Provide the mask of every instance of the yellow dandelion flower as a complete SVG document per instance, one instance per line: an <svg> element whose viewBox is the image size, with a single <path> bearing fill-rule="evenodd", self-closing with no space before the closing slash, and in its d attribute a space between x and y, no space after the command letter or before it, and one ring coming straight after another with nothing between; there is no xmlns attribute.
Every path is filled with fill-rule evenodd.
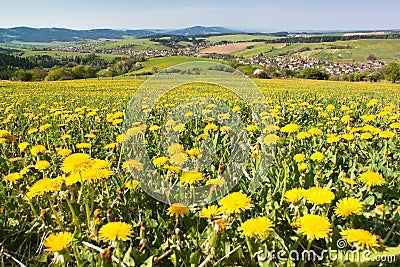
<svg viewBox="0 0 400 267"><path fill-rule="evenodd" d="M383 131L379 132L379 137L384 138L393 138L395 135L395 133L391 131Z"/></svg>
<svg viewBox="0 0 400 267"><path fill-rule="evenodd" d="M359 247L364 248L377 248L380 246L379 245L376 240L377 240L377 237L368 231L363 229L348 229L341 231L341 236L347 240L350 244L356 243Z"/></svg>
<svg viewBox="0 0 400 267"><path fill-rule="evenodd" d="M361 139L366 140L371 139L372 138L372 134L368 132L364 133L363 132L360 136Z"/></svg>
<svg viewBox="0 0 400 267"><path fill-rule="evenodd" d="M11 162L17 162L22 160L22 157L15 157L7 159Z"/></svg>
<svg viewBox="0 0 400 267"><path fill-rule="evenodd" d="M259 217L257 218L253 218L249 219L242 223L238 230L243 232L240 235L252 238L253 237L261 239L265 239L269 234L271 232L274 225L271 220L265 217Z"/></svg>
<svg viewBox="0 0 400 267"><path fill-rule="evenodd" d="M110 150L115 149L117 148L119 144L115 142L111 143L110 143L104 146L104 148Z"/></svg>
<svg viewBox="0 0 400 267"><path fill-rule="evenodd" d="M305 139L311 136L311 134L307 132L299 132L296 137L301 140Z"/></svg>
<svg viewBox="0 0 400 267"><path fill-rule="evenodd" d="M178 219L180 217L184 218L183 217L189 214L189 210L188 207L183 204L179 203L175 203L171 205L168 210L167 215L170 215L171 217L175 216Z"/></svg>
<svg viewBox="0 0 400 267"><path fill-rule="evenodd" d="M182 170L181 168L176 166L170 165L166 164L168 165L163 165L163 168L168 170L173 173L178 173Z"/></svg>
<svg viewBox="0 0 400 267"><path fill-rule="evenodd" d="M269 134L265 136L263 142L264 140L264 144L268 145L275 144L279 141L280 137L274 134Z"/></svg>
<svg viewBox="0 0 400 267"><path fill-rule="evenodd" d="M335 106L333 104L329 104L328 106L327 104L326 110L329 112L333 111L334 109L335 111Z"/></svg>
<svg viewBox="0 0 400 267"><path fill-rule="evenodd" d="M349 123L352 119L349 115L345 115L341 118L341 122L344 123Z"/></svg>
<svg viewBox="0 0 400 267"><path fill-rule="evenodd" d="M66 173L72 172L76 172L81 171L90 167L90 165L92 162L92 160L89 155L82 153L74 153L65 158L63 161L61 169Z"/></svg>
<svg viewBox="0 0 400 267"><path fill-rule="evenodd" d="M97 136L96 135L92 133L89 133L85 135L86 138L93 139Z"/></svg>
<svg viewBox="0 0 400 267"><path fill-rule="evenodd" d="M45 193L52 192L58 190L63 181L62 179L57 178L53 179L49 178L45 178L38 180L36 183L31 186L26 194L25 198L30 199L34 197L44 195Z"/></svg>
<svg viewBox="0 0 400 267"><path fill-rule="evenodd" d="M251 209L253 206L251 199L244 194L240 192L233 192L224 197L219 201L219 205L221 206L221 210L227 214L239 213L243 211Z"/></svg>
<svg viewBox="0 0 400 267"><path fill-rule="evenodd" d="M335 143L340 141L340 136L335 135L337 134L331 134L333 135L329 135L327 138L327 142L330 143Z"/></svg>
<svg viewBox="0 0 400 267"><path fill-rule="evenodd" d="M60 232L58 233L52 234L47 237L43 242L43 245L48 248L46 248L46 251L57 252L62 251L71 246L73 239L73 234L68 232Z"/></svg>
<svg viewBox="0 0 400 267"><path fill-rule="evenodd" d="M352 185L356 184L358 183L354 180L353 179L344 177L345 178L341 178L342 181L347 184Z"/></svg>
<svg viewBox="0 0 400 267"><path fill-rule="evenodd" d="M105 160L97 159L95 159L91 161L90 165L91 166L87 168L96 169L102 169L107 168L111 166L111 163Z"/></svg>
<svg viewBox="0 0 400 267"><path fill-rule="evenodd" d="M19 172L13 172L15 173L11 173L3 177L3 181L10 182L8 183L14 184L23 177L22 176Z"/></svg>
<svg viewBox="0 0 400 267"><path fill-rule="evenodd" d="M203 174L200 172L194 171L191 171L187 172L183 172L181 178L181 183L184 184L188 185L192 185L202 180L203 178Z"/></svg>
<svg viewBox="0 0 400 267"><path fill-rule="evenodd" d="M186 129L186 128L185 124L181 124L183 123L179 124L178 124L173 127L173 129L175 132L179 132L180 133L185 131Z"/></svg>
<svg viewBox="0 0 400 267"><path fill-rule="evenodd" d="M199 148L193 148L188 150L187 149L186 153L193 158L197 158L198 159L202 157L202 154Z"/></svg>
<svg viewBox="0 0 400 267"><path fill-rule="evenodd" d="M322 130L318 128L314 128L316 127L309 129L310 130L306 131L312 135L318 136L323 134Z"/></svg>
<svg viewBox="0 0 400 267"><path fill-rule="evenodd" d="M45 153L46 149L46 147L42 145L34 145L31 149L30 151L33 156L37 156L41 154Z"/></svg>
<svg viewBox="0 0 400 267"><path fill-rule="evenodd" d="M169 159L163 156L161 157L155 158L152 162L154 166L159 167L160 167L167 163L168 160Z"/></svg>
<svg viewBox="0 0 400 267"><path fill-rule="evenodd" d="M280 129L281 132L286 133L293 133L299 131L300 128L299 125L295 124L290 124L286 125Z"/></svg>
<svg viewBox="0 0 400 267"><path fill-rule="evenodd" d="M200 140L202 140L210 138L210 136L208 134L204 133L199 135L198 135L197 139Z"/></svg>
<svg viewBox="0 0 400 267"><path fill-rule="evenodd" d="M221 128L220 126L220 131L224 133L229 132L233 129L232 128L228 126L222 126Z"/></svg>
<svg viewBox="0 0 400 267"><path fill-rule="evenodd" d="M307 188L305 196L308 202L313 203L311 204L319 205L328 204L332 202L332 201L335 197L334 193L329 190L321 188L322 187L313 187L308 189Z"/></svg>
<svg viewBox="0 0 400 267"><path fill-rule="evenodd" d="M297 203L304 197L305 197L306 191L305 189L301 188L296 188L289 190L285 193L285 197L286 201L296 204Z"/></svg>
<svg viewBox="0 0 400 267"><path fill-rule="evenodd" d="M40 126L39 129L40 132L44 132L45 131L51 127L51 124L47 124Z"/></svg>
<svg viewBox="0 0 400 267"><path fill-rule="evenodd" d="M390 124L390 128L395 129L400 129L400 122L395 122Z"/></svg>
<svg viewBox="0 0 400 267"><path fill-rule="evenodd" d="M149 127L149 131L157 131L161 129L161 127L157 125L153 125Z"/></svg>
<svg viewBox="0 0 400 267"><path fill-rule="evenodd" d="M323 159L325 157L323 153L319 152L316 152L312 154L310 158L311 160L315 161L319 161Z"/></svg>
<svg viewBox="0 0 400 267"><path fill-rule="evenodd" d="M216 131L220 128L217 125L213 123L210 123L206 125L204 129L204 133L210 133L212 131Z"/></svg>
<svg viewBox="0 0 400 267"><path fill-rule="evenodd" d="M346 140L349 141L353 140L355 138L353 134L347 133L346 134L342 134L341 137Z"/></svg>
<svg viewBox="0 0 400 267"><path fill-rule="evenodd" d="M222 213L220 208L218 206L214 205L207 207L202 209L200 213L200 217L202 218L206 218L210 219L212 218L216 218L220 217L221 213Z"/></svg>
<svg viewBox="0 0 400 267"><path fill-rule="evenodd" d="M256 131L257 130L257 126L252 124L248 125L247 124L246 130L252 132Z"/></svg>
<svg viewBox="0 0 400 267"><path fill-rule="evenodd" d="M299 171L303 171L307 169L308 168L308 164L303 162L304 163L299 163L298 165L298 169Z"/></svg>
<svg viewBox="0 0 400 267"><path fill-rule="evenodd" d="M60 148L56 148L56 153L61 156L65 157L70 155L72 152L72 150L68 149Z"/></svg>
<svg viewBox="0 0 400 267"><path fill-rule="evenodd" d="M50 163L47 161L45 160L42 160L38 161L35 165L35 169L40 170L44 170L49 168L50 167Z"/></svg>
<svg viewBox="0 0 400 267"><path fill-rule="evenodd" d="M344 198L339 200L336 205L335 212L336 216L340 216L345 218L353 214L360 214L362 210L362 202L357 199L352 197L347 197L349 198Z"/></svg>
<svg viewBox="0 0 400 267"><path fill-rule="evenodd" d="M221 178L213 178L215 179L210 179L206 181L206 185L210 185L221 186L221 187L226 185L226 183L225 179Z"/></svg>
<svg viewBox="0 0 400 267"><path fill-rule="evenodd" d="M24 152L25 150L29 145L29 143L27 142L23 142L19 144L18 143L18 147L20 151L20 153Z"/></svg>
<svg viewBox="0 0 400 267"><path fill-rule="evenodd" d="M122 222L109 222L101 227L99 231L99 238L104 241L126 241L130 239L132 235L132 226L129 224Z"/></svg>
<svg viewBox="0 0 400 267"><path fill-rule="evenodd" d="M124 184L124 187L132 190L137 188L137 187L139 184L140 183L136 180L130 180Z"/></svg>
<svg viewBox="0 0 400 267"><path fill-rule="evenodd" d="M81 149L87 149L91 148L91 144L89 143L78 143L80 144L76 144L76 148Z"/></svg>
<svg viewBox="0 0 400 267"><path fill-rule="evenodd" d="M128 160L129 161L123 163L123 167L126 169L130 169L129 170L133 169L139 171L143 170L144 166L143 164L138 161L134 159L132 159Z"/></svg>
<svg viewBox="0 0 400 267"><path fill-rule="evenodd" d="M367 171L359 176L359 180L365 184L369 186L379 186L385 184L385 179L378 173L371 171Z"/></svg>
<svg viewBox="0 0 400 267"><path fill-rule="evenodd" d="M305 155L303 154L298 154L294 155L293 159L298 163L303 162L305 159Z"/></svg>
<svg viewBox="0 0 400 267"><path fill-rule="evenodd" d="M27 132L28 135L30 135L37 132L39 130L36 128L31 128L33 129L29 129Z"/></svg>
<svg viewBox="0 0 400 267"><path fill-rule="evenodd" d="M299 218L299 222L300 230L303 234L307 235L307 238L312 240L313 239L318 239L327 238L331 230L330 228L331 226L329 221L323 217L317 215L309 214Z"/></svg>
<svg viewBox="0 0 400 267"><path fill-rule="evenodd" d="M181 166L187 161L188 161L189 158L187 154L185 153L177 153L173 155L172 156L169 161L173 164L180 166Z"/></svg>
<svg viewBox="0 0 400 267"><path fill-rule="evenodd" d="M168 147L168 152L172 155L179 153L184 152L184 149L182 145L178 143L174 143L169 146Z"/></svg>
<svg viewBox="0 0 400 267"><path fill-rule="evenodd" d="M90 168L90 169L83 170L81 173L82 178L87 181L90 182L96 182L96 181L109 178L113 173L111 170L105 169Z"/></svg>

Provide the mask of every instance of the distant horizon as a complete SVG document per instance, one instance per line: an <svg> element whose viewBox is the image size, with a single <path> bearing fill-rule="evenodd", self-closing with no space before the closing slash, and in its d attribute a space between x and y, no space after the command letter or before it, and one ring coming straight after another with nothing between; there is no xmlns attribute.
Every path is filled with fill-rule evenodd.
<svg viewBox="0 0 400 267"><path fill-rule="evenodd" d="M295 29L291 30L287 29L249 29L232 27L228 26L214 25L210 26L200 25L193 25L175 28L126 28L114 28L110 27L94 28L75 28L69 27L47 26L40 27L25 25L15 25L17 26L5 27L0 26L0 28L6 29L21 28L44 29L65 29L79 31L102 30L114 30L118 31L141 30L148 30L171 31L184 29L196 27L218 27L225 28L230 30L241 31L244 33L274 33L278 32L301 33L327 33L366 32L391 31L400 31L400 27L398 28L388 28L350 29ZM231 34L237 34L236 32Z"/></svg>
<svg viewBox="0 0 400 267"><path fill-rule="evenodd" d="M178 0L168 2L159 0L148 2L138 1L116 0L112 2L104 0L89 0L85 1L77 0L60 1L44 0L39 1L19 0L2 5L2 16L0 16L0 28L7 28L17 27L22 25L34 28L49 28L53 27L79 30L98 29L180 29L191 25L218 26L234 29L268 32L281 31L297 32L306 29L310 31L351 31L383 29L399 29L398 14L400 4L399 0L383 0L379 1L369 0L337 0L333 2L326 2L315 0L300 1L294 0L277 1L263 0L254 0L250 2L245 2L237 0L222 0L218 1L204 0L197 2Z"/></svg>

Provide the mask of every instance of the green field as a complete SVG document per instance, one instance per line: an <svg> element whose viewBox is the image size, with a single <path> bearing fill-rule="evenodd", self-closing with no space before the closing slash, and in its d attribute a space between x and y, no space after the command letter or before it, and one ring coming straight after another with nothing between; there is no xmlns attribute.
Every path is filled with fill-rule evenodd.
<svg viewBox="0 0 400 267"><path fill-rule="evenodd" d="M206 59L202 59L194 57L178 56L172 56L170 57L160 57L152 58L142 63L143 68L137 71L132 72L132 74L138 74L146 72L151 72L153 66L160 70L179 64L189 62L202 60L205 61L212 61L214 60Z"/></svg>
<svg viewBox="0 0 400 267"><path fill-rule="evenodd" d="M332 61L345 62L353 61L358 62L366 62L366 57L370 54L374 54L379 61L390 62L400 58L400 53L399 49L400 45L400 40L396 39L385 40L375 39L371 39L369 40L361 40L343 41L320 43L298 43L287 46L281 43L271 44L260 43L255 45L254 48L235 52L234 55L248 58L263 53L267 56L273 57L283 53L293 52L294 55ZM350 46L350 49L338 49L333 46L338 46L342 47L346 46ZM307 47L311 49L309 51L297 52L298 50Z"/></svg>
<svg viewBox="0 0 400 267"><path fill-rule="evenodd" d="M169 49L157 42L150 41L149 39L126 39L128 40L114 41L108 41L96 47L95 49L100 49L104 50L111 49L115 49L122 46L129 46L131 49L139 51L139 50L143 50L164 49Z"/></svg>
<svg viewBox="0 0 400 267"><path fill-rule="evenodd" d="M26 50L22 56L25 57L33 56L38 55L48 55L53 57L70 56L78 56L85 57L89 55L89 53L80 53L72 52L52 51L45 51L39 50L41 51L33 50ZM123 55L104 54L96 53L96 55L108 61L112 61L114 58L119 57L119 58L124 57L128 57Z"/></svg>

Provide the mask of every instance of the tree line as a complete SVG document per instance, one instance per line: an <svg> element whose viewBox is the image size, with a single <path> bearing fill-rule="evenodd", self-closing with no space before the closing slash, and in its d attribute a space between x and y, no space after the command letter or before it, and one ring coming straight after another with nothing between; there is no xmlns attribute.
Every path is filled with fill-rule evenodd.
<svg viewBox="0 0 400 267"><path fill-rule="evenodd" d="M84 79L97 77L100 70L105 70L101 75L112 77L125 74L130 71L139 69L142 67L140 63L146 59L142 56L132 56L128 58L122 57L115 57L112 61L108 61L94 54L89 54L86 56L67 56L55 57L47 55L36 55L28 57L22 57L0 53L0 80L32 81L51 80L49 81L60 80Z"/></svg>

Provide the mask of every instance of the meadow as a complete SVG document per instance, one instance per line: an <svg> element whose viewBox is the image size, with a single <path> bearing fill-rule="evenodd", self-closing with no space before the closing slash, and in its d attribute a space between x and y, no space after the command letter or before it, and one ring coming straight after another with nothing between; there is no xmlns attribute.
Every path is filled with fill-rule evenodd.
<svg viewBox="0 0 400 267"><path fill-rule="evenodd" d="M183 126L168 120L168 127L178 133L181 143L165 148L159 140L161 128L168 113L179 103L200 95L224 100L243 122L249 139L248 163L244 168L244 176L229 194L206 206L198 207L176 203L165 204L154 199L143 191L135 173L144 167L140 162L124 159L123 146L126 137L123 133L124 109L143 80L127 80L99 80L25 83L17 82L1 82L0 90L0 266L7 266L185 266L371 266L379 264L378 257L395 256L384 266L398 266L400 253L400 188L399 171L400 85L385 83L355 83L303 80L253 80L266 97L270 113L258 114L264 122L272 119L276 122L265 127L256 123L245 104L222 88L206 84L178 88L149 111L145 105L142 109L152 115L146 124L137 123L128 135L145 133L148 138L147 149L151 152L153 166L167 179L191 187L203 184L208 185L211 194L227 184L221 176L226 165L215 159L206 170L185 171L179 166L183 162L200 160L203 154L200 143L208 140L217 152L229 146L229 128L210 118L193 118ZM263 173L261 186L251 191L249 185L261 165L262 148L273 148L274 156ZM336 256L347 251L370 252L369 259L332 258L321 252L328 248L337 250ZM314 260L290 259L291 252L301 253L310 249L323 257ZM283 251L285 259L276 256L270 251ZM202 112L207 115L214 107L210 106ZM189 110L184 116L192 117Z"/></svg>
<svg viewBox="0 0 400 267"><path fill-rule="evenodd" d="M281 53L292 53L297 56L304 57L311 57L317 59L326 60L334 62L365 62L368 55L370 54L374 54L378 60L388 63L393 61L400 56L398 52L400 41L395 39L389 40L369 39L371 40L362 40L342 41L319 43L294 43L287 46L285 44L281 43L272 44L260 43L255 44L253 49L246 49L232 53L236 56L240 56L246 58L254 56L262 53L266 56L271 57L277 56ZM301 50L307 47L311 49L308 51L303 51Z"/></svg>

